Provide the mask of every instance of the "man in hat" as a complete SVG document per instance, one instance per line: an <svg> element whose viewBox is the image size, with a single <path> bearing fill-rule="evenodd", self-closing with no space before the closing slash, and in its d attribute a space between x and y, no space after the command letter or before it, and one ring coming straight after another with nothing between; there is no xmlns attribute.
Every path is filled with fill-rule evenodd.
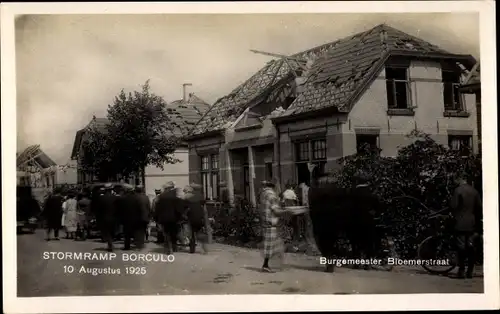
<svg viewBox="0 0 500 314"><path fill-rule="evenodd" d="M104 194L103 194L97 198L96 214L96 218L101 231L102 236L103 240L107 243L107 247L108 251L112 252L114 248L113 243L115 232L117 216L116 197L112 193L113 185L108 183L101 189Z"/></svg>
<svg viewBox="0 0 500 314"><path fill-rule="evenodd" d="M281 209L279 198L275 190L275 184L268 181L264 181L262 191L260 195L260 209L262 213L263 219L262 218L264 241L263 250L264 262L262 266L262 271L270 273L275 272L269 267L269 262L271 258L278 255L283 263L284 256L284 244L279 232L278 228L280 216L284 215L286 211Z"/></svg>
<svg viewBox="0 0 500 314"><path fill-rule="evenodd" d="M350 207L349 212L349 217L346 223L346 233L352 245L353 254L357 258L363 258L370 259L376 254L375 250L381 239L378 237L376 227L376 216L380 211L381 207L381 203L379 199L372 191L370 183L370 179L364 172L360 172L355 175L355 187L351 192L349 198ZM363 229L363 233L358 231ZM369 269L369 266L364 267Z"/></svg>
<svg viewBox="0 0 500 314"><path fill-rule="evenodd" d="M47 241L51 240L50 236L52 229L54 233L54 239L59 241L59 230L61 229L62 215L63 214L62 209L63 199L60 189L55 189L53 193L46 199L43 210L42 214L46 220L47 232Z"/></svg>
<svg viewBox="0 0 500 314"><path fill-rule="evenodd" d="M131 250L131 242L138 230L144 228L143 221L143 217L141 217L141 204L134 190L134 187L130 185L123 185L124 190L123 193L118 199L118 204L117 209L120 214L120 221L123 227L124 239L124 250ZM140 249L140 239L138 245ZM137 239L136 242L137 245Z"/></svg>
<svg viewBox="0 0 500 314"><path fill-rule="evenodd" d="M139 219L137 229L136 229L134 238L136 243L137 247L142 248L144 247L144 239L148 237L147 233L148 223L149 223L151 207L149 197L145 194L145 190L143 186L140 185L135 188L135 194L138 200L140 207Z"/></svg>
<svg viewBox="0 0 500 314"><path fill-rule="evenodd" d="M162 192L162 189L155 189L155 198L153 199L151 208L153 220L156 222L156 239L157 237L156 243L160 244L164 242L164 235L161 229L161 227L157 220L156 214L156 205L159 198Z"/></svg>
<svg viewBox="0 0 500 314"><path fill-rule="evenodd" d="M164 190L157 200L155 207L155 215L157 223L161 225L165 238L165 247L168 254L177 251L177 240L179 229L179 225L178 223L182 217L184 209L184 204L183 200L177 197L177 192L173 183L174 182L169 182L165 186Z"/></svg>
<svg viewBox="0 0 500 314"><path fill-rule="evenodd" d="M458 185L453 194L451 201L451 214L453 218L453 222L454 230L456 235L458 251L458 265L459 267L457 277L461 279L468 278L472 278L476 259L475 239L477 239L482 230L482 205L481 196L475 188L468 184L464 173L459 173L455 179L456 184ZM467 273L465 268L467 263Z"/></svg>
<svg viewBox="0 0 500 314"><path fill-rule="evenodd" d="M206 220L209 217L206 217L204 209L204 204L205 202L202 193L202 186L198 184L193 183L185 188L185 197L187 209L187 216L189 224L191 231L189 244L190 248L190 253L195 253L196 249L196 243L197 237L202 244L203 249L206 254L208 251L207 243L208 241L208 230L206 230L207 234L203 234L202 231L205 226Z"/></svg>

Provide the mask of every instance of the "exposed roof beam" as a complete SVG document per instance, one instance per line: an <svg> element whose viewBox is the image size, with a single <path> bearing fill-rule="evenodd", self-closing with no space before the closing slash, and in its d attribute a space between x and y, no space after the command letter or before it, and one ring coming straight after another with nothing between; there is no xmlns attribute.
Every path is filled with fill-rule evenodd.
<svg viewBox="0 0 500 314"><path fill-rule="evenodd" d="M287 55L273 53L256 50L251 49L250 51L254 53L275 57L282 59L286 62L292 71L294 72L295 76L297 76L295 72L291 66L289 62L291 60L296 62L302 69L306 69L305 63L307 62L306 60L290 56L285 56Z"/></svg>
<svg viewBox="0 0 500 314"><path fill-rule="evenodd" d="M255 53L280 58L285 58L296 61L301 62L306 62L306 60L290 56L285 56L287 55L273 53L256 50L251 49L250 51Z"/></svg>
<svg viewBox="0 0 500 314"><path fill-rule="evenodd" d="M469 72L466 77L464 81L466 85L469 82L473 74L474 75L477 71L477 69L479 65L479 62L477 62Z"/></svg>

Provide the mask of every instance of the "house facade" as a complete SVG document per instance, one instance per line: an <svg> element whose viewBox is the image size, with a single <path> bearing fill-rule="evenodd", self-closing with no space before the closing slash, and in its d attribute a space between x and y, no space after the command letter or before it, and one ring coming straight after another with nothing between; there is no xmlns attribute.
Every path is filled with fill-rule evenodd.
<svg viewBox="0 0 500 314"><path fill-rule="evenodd" d="M475 95L476 111L476 115L478 138L478 152L480 153L482 152L481 147L482 133L481 128L482 130L481 117L481 91L480 68L480 63L478 62L468 74L460 88L461 92L466 95Z"/></svg>
<svg viewBox="0 0 500 314"><path fill-rule="evenodd" d="M220 182L226 182L230 199L239 194L256 205L256 192L262 180L275 179L281 188L287 183L307 183L340 166L337 160L341 157L354 154L363 143L379 147L383 156L396 156L399 147L412 143L406 135L416 129L429 134L439 143L458 149L478 151L477 117L474 96L460 93L458 89L465 75L464 69L471 69L476 61L471 56L452 54L420 39L383 24L364 32L269 63L229 95L218 100L194 128L189 137L190 180L202 184L206 199L217 199L220 194Z"/></svg>
<svg viewBox="0 0 500 314"><path fill-rule="evenodd" d="M167 181L173 181L179 186L184 186L189 184L189 163L187 143L181 143L173 154L173 157L181 161L175 164L165 164L163 169L152 165L148 165L145 170L145 182L142 182L141 176L131 176L127 182L133 185L144 185L147 194L154 195L154 189L160 189ZM187 134L190 129L203 115L210 107L207 103L192 93L188 94L185 91L183 99L175 101L167 105L165 109L170 119L170 124L173 135L181 137ZM77 163L78 175L78 184L84 184L98 181L97 176L84 170L81 164L81 160L83 152L83 145L88 138L88 134L87 130L92 127L104 130L107 123L107 119L94 117L86 127L76 132L71 158ZM120 181L125 181L121 178L115 178Z"/></svg>

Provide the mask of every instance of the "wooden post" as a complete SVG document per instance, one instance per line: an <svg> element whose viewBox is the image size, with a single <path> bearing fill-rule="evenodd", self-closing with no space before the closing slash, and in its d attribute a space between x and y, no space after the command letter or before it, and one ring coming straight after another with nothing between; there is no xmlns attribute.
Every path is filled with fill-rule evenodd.
<svg viewBox="0 0 500 314"><path fill-rule="evenodd" d="M307 205L308 209L308 210L304 215L305 222L306 228L305 233L306 240L308 244L309 248L316 252L318 251L316 243L314 238L314 234L313 230L312 221L310 217L308 193L302 205ZM308 192L309 192L312 187L313 175L313 171L316 165L309 163L308 165L308 169L310 173L310 184L308 190Z"/></svg>
<svg viewBox="0 0 500 314"><path fill-rule="evenodd" d="M205 205L204 203L203 208L204 214L205 226L207 234L208 240L207 239L208 244L212 244L213 241L212 236L212 230L210 222L208 212L206 203Z"/></svg>

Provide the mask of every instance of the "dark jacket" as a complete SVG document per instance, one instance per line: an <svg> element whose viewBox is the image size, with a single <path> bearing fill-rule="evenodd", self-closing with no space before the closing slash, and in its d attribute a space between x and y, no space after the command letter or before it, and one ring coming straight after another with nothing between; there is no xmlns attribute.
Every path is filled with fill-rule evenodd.
<svg viewBox="0 0 500 314"><path fill-rule="evenodd" d="M177 197L175 188L171 190L166 190L160 195L156 204L155 211L156 220L161 224L179 222L184 214L185 208L185 201Z"/></svg>
<svg viewBox="0 0 500 314"><path fill-rule="evenodd" d="M204 207L204 201L205 203L203 196L199 193L195 192L191 194L188 194L185 201L187 208L187 216L189 223L193 226L199 227L203 227L205 222Z"/></svg>
<svg viewBox="0 0 500 314"><path fill-rule="evenodd" d="M127 226L138 225L141 221L141 204L136 194L132 192L128 192L123 195L118 197L117 202L117 211L120 223Z"/></svg>
<svg viewBox="0 0 500 314"><path fill-rule="evenodd" d="M99 224L113 224L116 222L117 216L116 200L117 200L116 196L109 193L104 194L96 199L95 212L96 218Z"/></svg>
<svg viewBox="0 0 500 314"><path fill-rule="evenodd" d="M350 201L350 207L349 224L352 229L348 231L358 232L362 230L374 232L375 228L375 217L380 213L381 207L381 203L378 197L374 194L373 194L368 186L364 186L360 187L357 187L351 190Z"/></svg>
<svg viewBox="0 0 500 314"><path fill-rule="evenodd" d="M143 222L149 222L150 219L151 203L148 196L146 194L141 193L137 194L136 195L136 196L140 205L140 220Z"/></svg>
<svg viewBox="0 0 500 314"><path fill-rule="evenodd" d="M451 208L454 221L455 231L470 232L478 231L482 228L481 224L482 214L482 202L478 191L468 184L462 184L456 188L451 200Z"/></svg>
<svg viewBox="0 0 500 314"><path fill-rule="evenodd" d="M50 225L60 225L61 223L62 216L63 212L62 208L63 200L62 196L58 195L52 195L47 198L47 199L44 205L43 215L44 217Z"/></svg>

